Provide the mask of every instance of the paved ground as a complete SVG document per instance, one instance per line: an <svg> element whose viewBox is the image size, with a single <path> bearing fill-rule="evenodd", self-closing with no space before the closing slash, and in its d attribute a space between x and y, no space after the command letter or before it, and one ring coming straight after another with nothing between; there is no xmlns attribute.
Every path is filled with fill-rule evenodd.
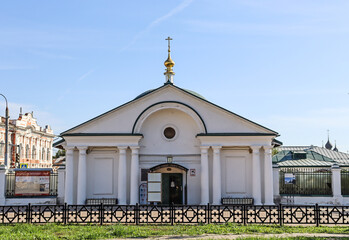
<svg viewBox="0 0 349 240"><path fill-rule="evenodd" d="M267 239L273 237L283 238L290 237L320 237L330 239L342 239L344 238L349 239L349 234L336 234L318 233L314 234L308 233L309 234L303 233L296 233L288 234L284 233L286 234L244 234L238 235L234 234L218 235L212 235L190 236L168 236L149 238L147 239L152 240L159 239L157 240L177 239L182 240L180 239L189 240L199 240L204 239L202 240L217 239L242 239L248 237L262 237ZM127 240L139 240L139 238L127 238Z"/></svg>

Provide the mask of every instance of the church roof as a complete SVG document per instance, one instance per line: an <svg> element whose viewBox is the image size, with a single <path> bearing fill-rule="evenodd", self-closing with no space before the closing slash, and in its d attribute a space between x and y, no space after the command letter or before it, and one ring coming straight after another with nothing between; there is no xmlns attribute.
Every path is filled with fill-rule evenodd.
<svg viewBox="0 0 349 240"><path fill-rule="evenodd" d="M281 166L289 166L298 164L302 163L302 166L307 163L307 166L314 166L315 162L310 160L320 161L325 162L320 164L316 163L316 166L329 164L331 165L335 163L342 165L349 165L349 154L337 151L330 150L323 147L313 146L282 146L277 148L279 152L273 156L273 162ZM301 152L305 154L305 158L300 159L296 156L301 156ZM294 162L287 162L292 161Z"/></svg>
<svg viewBox="0 0 349 240"><path fill-rule="evenodd" d="M158 88L150 90L147 91L139 95L135 98L134 99L119 106L106 112L91 119L76 126L61 133L60 136L65 136L69 133L68 132L73 130L88 123L104 116L114 111L131 103L147 96L150 94L166 87L172 87L192 96L199 99L220 109L234 115L239 118L246 121L258 126L272 133L269 134L271 135L280 136L277 132L270 129L252 121L239 115L228 110L209 101L204 98L199 94L193 91L184 89L174 85L170 82L166 82L166 83Z"/></svg>
<svg viewBox="0 0 349 240"><path fill-rule="evenodd" d="M205 99L202 95L194 91L182 88L182 90L183 90L193 95L202 99ZM157 89L151 89L149 90L148 90L138 95L134 100L138 99L156 90Z"/></svg>

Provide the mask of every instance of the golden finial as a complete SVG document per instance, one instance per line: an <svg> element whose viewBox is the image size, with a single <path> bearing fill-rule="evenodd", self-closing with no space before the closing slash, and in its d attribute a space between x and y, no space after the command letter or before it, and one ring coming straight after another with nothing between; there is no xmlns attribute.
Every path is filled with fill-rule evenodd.
<svg viewBox="0 0 349 240"><path fill-rule="evenodd" d="M166 81L172 83L173 85L173 75L175 75L172 68L175 64L175 63L171 58L170 51L171 53L170 46L170 41L174 39L170 38L169 36L166 40L168 41L168 57L164 64L166 67L166 72L164 74L166 77Z"/></svg>

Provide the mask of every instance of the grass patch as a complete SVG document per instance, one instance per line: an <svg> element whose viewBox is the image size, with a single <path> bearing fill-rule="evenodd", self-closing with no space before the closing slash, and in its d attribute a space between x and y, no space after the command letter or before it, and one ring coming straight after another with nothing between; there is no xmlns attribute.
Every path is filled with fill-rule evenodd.
<svg viewBox="0 0 349 240"><path fill-rule="evenodd" d="M0 225L0 239L31 239L36 240L53 239L70 239L68 240L93 239L122 238L144 238L168 235L181 236L185 235L192 236L207 234L258 234L256 233L267 234L296 233L322 233L345 234L349 234L349 227L337 226L322 226L318 227L263 225L251 225L245 226L229 223L220 225L216 224L200 225L176 225L172 226L166 225L140 225L142 226L114 224L116 225L70 225L48 224L41 225L25 224ZM303 238L282 238L285 239L315 239L305 237ZM251 237L250 239L266 239L264 238L255 238Z"/></svg>

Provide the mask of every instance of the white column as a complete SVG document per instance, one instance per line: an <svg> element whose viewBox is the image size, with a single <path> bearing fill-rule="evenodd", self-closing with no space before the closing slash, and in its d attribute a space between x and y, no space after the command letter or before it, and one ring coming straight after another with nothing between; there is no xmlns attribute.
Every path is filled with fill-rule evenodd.
<svg viewBox="0 0 349 240"><path fill-rule="evenodd" d="M86 173L87 175L86 168L87 170L86 163L86 153L87 147L78 147L79 153L78 173L77 195L77 204L85 204L86 198Z"/></svg>
<svg viewBox="0 0 349 240"><path fill-rule="evenodd" d="M332 173L332 192L335 204L340 205L342 204L343 200L343 198L341 192L341 168L337 165L339 164L334 164L331 169Z"/></svg>
<svg viewBox="0 0 349 240"><path fill-rule="evenodd" d="M73 157L74 147L67 147L65 148L66 152L66 171L65 188L65 192L64 196L65 198L65 202L68 204L73 204L73 195L74 175L74 170Z"/></svg>
<svg viewBox="0 0 349 240"><path fill-rule="evenodd" d="M213 150L213 194L213 205L220 205L221 203L221 167L220 152L221 146L212 146Z"/></svg>
<svg viewBox="0 0 349 240"><path fill-rule="evenodd" d="M279 180L280 182L279 177L280 179L279 170L279 166L276 164L272 166L273 168L273 188L274 198L277 197L279 197L280 193L279 195Z"/></svg>
<svg viewBox="0 0 349 240"><path fill-rule="evenodd" d="M272 152L271 154L272 147L270 146L263 146L264 150L265 150L264 159L264 192L265 200L264 204L267 205L274 205L274 201L273 186L272 164Z"/></svg>
<svg viewBox="0 0 349 240"><path fill-rule="evenodd" d="M208 150L209 146L201 146L201 174L201 205L206 205L208 202L209 204L209 178L208 159Z"/></svg>
<svg viewBox="0 0 349 240"><path fill-rule="evenodd" d="M251 146L252 152L252 193L254 200L254 204L257 205L261 205L261 177L260 150L260 146Z"/></svg>
<svg viewBox="0 0 349 240"><path fill-rule="evenodd" d="M126 203L126 183L127 185L126 176L127 167L126 164L126 153L127 147L118 147L119 151L119 160L118 179L118 200L120 205L125 205Z"/></svg>
<svg viewBox="0 0 349 240"><path fill-rule="evenodd" d="M139 148L138 146L136 147L131 147L132 152L131 165L131 175L130 194L130 205L134 205L139 202Z"/></svg>

